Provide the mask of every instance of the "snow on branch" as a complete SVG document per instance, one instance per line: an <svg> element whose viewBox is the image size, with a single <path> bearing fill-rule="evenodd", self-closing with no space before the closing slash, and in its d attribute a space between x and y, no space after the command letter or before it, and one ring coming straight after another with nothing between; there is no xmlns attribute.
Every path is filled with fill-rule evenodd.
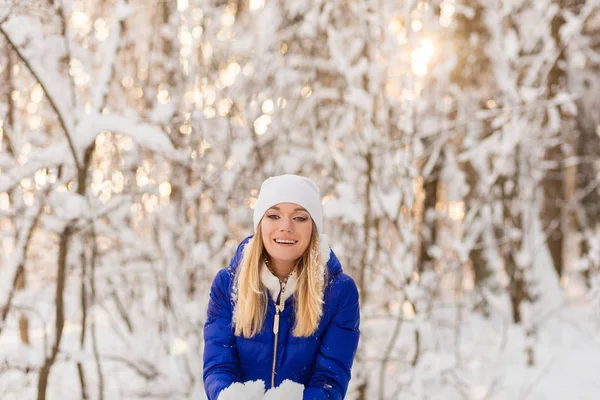
<svg viewBox="0 0 600 400"><path fill-rule="evenodd" d="M115 22L110 36L104 45L103 62L98 74L98 82L93 91L92 98L92 109L99 110L102 106L105 97L108 92L108 88L112 79L115 65L121 44L122 24L131 13L131 8L120 0L116 7L115 12L117 19Z"/></svg>
<svg viewBox="0 0 600 400"><path fill-rule="evenodd" d="M129 136L133 139L140 145L150 149L168 157L174 157L175 150L167 134L157 127L148 123L137 121L123 115L103 115L93 112L84 116L80 121L76 129L74 140L76 151L80 157L87 147L91 145L99 133L105 131L109 131L118 133Z"/></svg>
<svg viewBox="0 0 600 400"><path fill-rule="evenodd" d="M69 151L65 142L61 144L57 144L39 152L36 156L26 163L15 167L0 176L0 193L9 191L15 186L24 178L33 174L38 170L42 168L51 168L64 163L65 159L69 159L68 155Z"/></svg>
<svg viewBox="0 0 600 400"><path fill-rule="evenodd" d="M0 32L32 75L36 81L38 81L47 97L52 108L55 112L64 131L75 160L75 164L79 167L79 162L71 138L73 123L68 105L64 104L61 100L65 99L63 88L59 84L64 80L53 71L44 67L41 63L37 63L23 52L22 46L27 43L28 37L24 34L25 30L19 30L19 25L23 23L30 25L29 21L22 21L17 17L0 26ZM16 25L14 31L21 34L14 34L10 29L12 25Z"/></svg>

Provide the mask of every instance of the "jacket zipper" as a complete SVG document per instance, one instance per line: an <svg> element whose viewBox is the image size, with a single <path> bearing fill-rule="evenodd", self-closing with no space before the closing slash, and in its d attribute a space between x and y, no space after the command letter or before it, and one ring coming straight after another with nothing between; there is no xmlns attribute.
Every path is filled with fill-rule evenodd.
<svg viewBox="0 0 600 400"><path fill-rule="evenodd" d="M275 305L276 311L274 318L273 332L274 334L274 347L272 368L271 387L275 387L275 374L277 355L278 336L280 319L280 313L284 310L285 302L282 302L282 299L286 284L287 278L286 281L280 281L280 292Z"/></svg>

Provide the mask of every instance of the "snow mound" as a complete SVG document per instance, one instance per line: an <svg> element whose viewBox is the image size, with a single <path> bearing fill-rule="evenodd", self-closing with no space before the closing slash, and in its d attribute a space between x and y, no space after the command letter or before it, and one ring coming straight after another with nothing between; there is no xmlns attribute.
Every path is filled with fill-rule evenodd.
<svg viewBox="0 0 600 400"><path fill-rule="evenodd" d="M304 388L302 384L297 383L290 380L284 380L280 386L271 389L266 392L264 396L263 400L302 400Z"/></svg>
<svg viewBox="0 0 600 400"><path fill-rule="evenodd" d="M219 395L218 400L238 400L242 399L253 400L262 400L264 396L265 388L264 382L261 380L254 381L250 381L243 383L238 382L234 383L222 391Z"/></svg>
<svg viewBox="0 0 600 400"><path fill-rule="evenodd" d="M256 380L243 383L234 383L220 393L218 400L302 400L304 388L302 384L297 383L290 380L284 380L279 387L272 388L265 393L265 383L261 380Z"/></svg>

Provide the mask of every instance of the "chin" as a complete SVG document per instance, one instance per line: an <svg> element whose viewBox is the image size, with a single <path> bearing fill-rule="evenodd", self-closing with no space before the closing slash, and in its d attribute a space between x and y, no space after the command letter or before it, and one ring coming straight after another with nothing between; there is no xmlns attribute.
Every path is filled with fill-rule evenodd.
<svg viewBox="0 0 600 400"><path fill-rule="evenodd" d="M300 256L288 254L278 254L277 252L273 252L275 253L271 254L271 257L277 260L285 262L293 262L297 260Z"/></svg>

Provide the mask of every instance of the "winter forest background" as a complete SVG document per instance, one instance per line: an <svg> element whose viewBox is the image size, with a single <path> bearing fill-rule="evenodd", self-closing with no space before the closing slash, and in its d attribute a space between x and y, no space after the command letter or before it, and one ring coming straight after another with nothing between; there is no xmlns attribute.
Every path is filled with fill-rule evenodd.
<svg viewBox="0 0 600 400"><path fill-rule="evenodd" d="M251 210L261 181L279 173L300 173L312 177L322 189L329 242L362 293L362 335L347 399L596 399L600 390L600 87L600 0L287 0L0 0L0 399L202 399L202 330L211 279L230 259L238 242L251 232Z"/></svg>

